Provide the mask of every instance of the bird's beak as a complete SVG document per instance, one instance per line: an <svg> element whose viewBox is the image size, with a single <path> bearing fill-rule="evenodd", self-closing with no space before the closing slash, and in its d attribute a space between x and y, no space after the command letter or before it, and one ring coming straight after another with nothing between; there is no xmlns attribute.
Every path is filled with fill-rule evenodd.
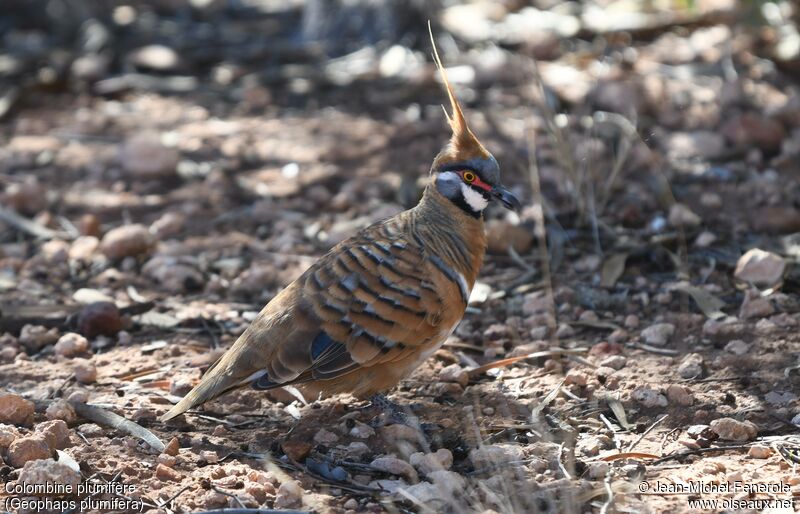
<svg viewBox="0 0 800 514"><path fill-rule="evenodd" d="M490 189L493 197L501 201L505 208L517 211L521 210L521 204L517 197L501 184Z"/></svg>

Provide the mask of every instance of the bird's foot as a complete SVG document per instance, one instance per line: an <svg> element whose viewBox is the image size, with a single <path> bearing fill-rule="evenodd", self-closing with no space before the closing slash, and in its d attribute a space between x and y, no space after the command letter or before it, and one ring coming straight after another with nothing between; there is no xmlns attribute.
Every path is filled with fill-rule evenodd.
<svg viewBox="0 0 800 514"><path fill-rule="evenodd" d="M375 428L393 424L399 424L407 426L418 431L422 437L426 438L430 434L436 432L442 428L438 424L421 422L413 411L417 411L421 409L423 405L417 403L413 403L407 406L396 403L388 399L385 395L378 394L371 397L369 408L378 407L382 412L373 419L370 425Z"/></svg>
<svg viewBox="0 0 800 514"><path fill-rule="evenodd" d="M412 413L410 408L401 405L392 401L382 394L377 394L370 397L371 406L378 407L382 412L372 423L373 426L378 427L390 424L401 424L415 428L420 428L420 424L418 418Z"/></svg>

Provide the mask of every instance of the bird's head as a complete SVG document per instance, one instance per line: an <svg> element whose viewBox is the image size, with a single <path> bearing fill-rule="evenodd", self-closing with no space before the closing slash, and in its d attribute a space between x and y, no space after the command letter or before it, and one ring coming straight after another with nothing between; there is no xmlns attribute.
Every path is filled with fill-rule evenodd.
<svg viewBox="0 0 800 514"><path fill-rule="evenodd" d="M460 105L448 80L440 59L431 33L434 59L447 91L451 105L452 115L445 113L452 131L451 139L435 158L431 170L434 186L439 193L470 215L479 218L490 202L497 199L508 209L520 210L520 201L500 182L500 171L498 163L494 156L485 149L469 128Z"/></svg>

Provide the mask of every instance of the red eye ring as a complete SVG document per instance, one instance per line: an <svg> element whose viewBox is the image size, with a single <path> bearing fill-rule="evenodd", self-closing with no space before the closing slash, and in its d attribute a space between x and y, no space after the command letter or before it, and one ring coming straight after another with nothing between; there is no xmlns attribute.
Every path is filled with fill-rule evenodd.
<svg viewBox="0 0 800 514"><path fill-rule="evenodd" d="M462 173L462 177L465 182L469 184L473 183L476 179L477 178L475 174L470 171L466 171Z"/></svg>

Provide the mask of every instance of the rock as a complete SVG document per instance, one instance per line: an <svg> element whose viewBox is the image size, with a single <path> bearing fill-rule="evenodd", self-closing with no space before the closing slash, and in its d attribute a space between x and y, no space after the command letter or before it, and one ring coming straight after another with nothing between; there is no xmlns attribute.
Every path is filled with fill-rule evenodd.
<svg viewBox="0 0 800 514"><path fill-rule="evenodd" d="M360 439L367 439L375 434L375 430L367 424L356 421L355 425L348 432L350 436Z"/></svg>
<svg viewBox="0 0 800 514"><path fill-rule="evenodd" d="M45 412L48 419L53 420L59 419L64 421L67 423L71 423L77 420L77 416L73 407L64 399L58 399L50 404L47 408Z"/></svg>
<svg viewBox="0 0 800 514"><path fill-rule="evenodd" d="M565 385L576 385L582 387L586 385L588 381L588 377L582 370L572 369L568 371L565 377Z"/></svg>
<svg viewBox="0 0 800 514"><path fill-rule="evenodd" d="M512 462L522 461L525 457L523 448L519 445L503 443L481 446L470 451L469 456L470 461L478 468L504 464Z"/></svg>
<svg viewBox="0 0 800 514"><path fill-rule="evenodd" d="M775 311L775 310L768 298L762 297L758 291L753 289L748 289L745 293L739 312L739 318L743 319L762 318L772 315Z"/></svg>
<svg viewBox="0 0 800 514"><path fill-rule="evenodd" d="M509 339L512 335L510 327L505 323L491 323L483 332L483 338L488 341L501 341Z"/></svg>
<svg viewBox="0 0 800 514"><path fill-rule="evenodd" d="M192 382L188 378L182 377L178 377L171 380L170 383L170 394L177 396L184 396L190 392L193 387Z"/></svg>
<svg viewBox="0 0 800 514"><path fill-rule="evenodd" d="M403 477L412 482L415 482L419 479L417 473L413 466L404 460L390 456L380 457L373 460L370 465L376 470Z"/></svg>
<svg viewBox="0 0 800 514"><path fill-rule="evenodd" d="M343 508L349 510L356 510L359 506L359 504L357 500L353 498L349 498L343 505Z"/></svg>
<svg viewBox="0 0 800 514"><path fill-rule="evenodd" d="M796 232L800 232L800 209L789 206L767 206L756 209L749 217L751 229L756 232L762 233L764 232L772 234L791 234Z"/></svg>
<svg viewBox="0 0 800 514"><path fill-rule="evenodd" d="M600 461L597 461L588 463L586 473L590 480L598 480L603 479L607 475L609 470L609 466L608 462Z"/></svg>
<svg viewBox="0 0 800 514"><path fill-rule="evenodd" d="M219 456L217 452L212 450L201 450L200 453L200 459L204 461L205 463L210 464L215 464L219 462Z"/></svg>
<svg viewBox="0 0 800 514"><path fill-rule="evenodd" d="M638 316L632 314L626 316L623 323L625 327L630 330L638 328L640 321Z"/></svg>
<svg viewBox="0 0 800 514"><path fill-rule="evenodd" d="M51 450L59 449L63 449L71 446L70 433L69 429L65 421L58 419L39 423L35 428L35 433L44 437L48 444Z"/></svg>
<svg viewBox="0 0 800 514"><path fill-rule="evenodd" d="M750 346L744 341L740 340L733 340L728 342L724 348L726 352L731 353L738 356L745 355L750 350Z"/></svg>
<svg viewBox="0 0 800 514"><path fill-rule="evenodd" d="M0 455L7 449L14 440L20 437L19 431L12 425L0 424Z"/></svg>
<svg viewBox="0 0 800 514"><path fill-rule="evenodd" d="M106 257L112 260L120 260L126 257L135 257L149 254L155 246L155 240L146 227L140 224L132 224L115 228L109 231L103 238L100 244L100 249Z"/></svg>
<svg viewBox="0 0 800 514"><path fill-rule="evenodd" d="M142 268L142 273L150 278L157 283L160 288L175 293L183 293L201 290L205 283L205 279L202 273L193 266L189 264L185 263L174 257L168 256L155 256L146 263Z"/></svg>
<svg viewBox="0 0 800 514"><path fill-rule="evenodd" d="M297 507L301 505L304 492L299 482L292 480L282 483L277 491L274 507L277 509L283 509L293 507Z"/></svg>
<svg viewBox="0 0 800 514"><path fill-rule="evenodd" d="M685 159L698 157L704 159L714 159L722 156L725 152L725 140L720 134L710 131L696 131L692 132L674 132L668 138L666 144L668 154L673 158L680 159Z"/></svg>
<svg viewBox="0 0 800 514"><path fill-rule="evenodd" d="M393 443L400 440L413 441L419 440L421 435L419 431L412 427L401 424L394 424L381 427L379 431L382 437L385 441Z"/></svg>
<svg viewBox="0 0 800 514"><path fill-rule="evenodd" d="M758 426L749 421L741 421L731 418L719 418L711 422L710 426L712 431L718 435L720 439L724 440L745 442L754 439L758 433Z"/></svg>
<svg viewBox="0 0 800 514"><path fill-rule="evenodd" d="M487 249L489 253L500 255L507 255L509 245L519 254L527 253L531 249L534 239L534 235L532 230L520 225L514 225L507 221L494 219L486 222L487 245Z"/></svg>
<svg viewBox="0 0 800 514"><path fill-rule="evenodd" d="M69 244L64 241L57 239L53 239L42 244L40 248L40 254L48 263L57 264L67 263L68 257Z"/></svg>
<svg viewBox="0 0 800 514"><path fill-rule="evenodd" d="M619 370L626 366L627 359L620 355L612 355L604 359L599 363L601 367L607 367L611 368L615 370Z"/></svg>
<svg viewBox="0 0 800 514"><path fill-rule="evenodd" d="M755 459L767 459L772 455L773 451L771 447L762 445L754 445L749 448L748 452L748 456Z"/></svg>
<svg viewBox="0 0 800 514"><path fill-rule="evenodd" d="M773 253L754 248L747 252L738 260L734 275L737 279L748 282L756 286L771 287L780 282L786 268L786 264L783 258Z"/></svg>
<svg viewBox="0 0 800 514"><path fill-rule="evenodd" d="M756 147L771 152L778 151L785 136L785 131L781 123L754 113L744 113L730 119L721 126L721 133L736 146L742 148L749 148Z"/></svg>
<svg viewBox="0 0 800 514"><path fill-rule="evenodd" d="M182 479L182 474L175 470L163 464L157 464L155 471L155 477L162 481L167 481L180 482Z"/></svg>
<svg viewBox="0 0 800 514"><path fill-rule="evenodd" d="M688 406L692 405L694 400L693 395L690 389L684 386L676 384L670 384L666 391L669 402L675 405L684 406Z"/></svg>
<svg viewBox="0 0 800 514"><path fill-rule="evenodd" d="M413 498L422 505L427 505L446 502L450 499L446 493L445 494L435 485L428 482L423 482L416 484L397 488L403 490L405 494L406 494Z"/></svg>
<svg viewBox="0 0 800 514"><path fill-rule="evenodd" d="M540 292L526 294L523 298L522 313L527 316L534 316L538 314L545 314L549 311L550 301L547 296Z"/></svg>
<svg viewBox="0 0 800 514"><path fill-rule="evenodd" d="M721 339L733 337L741 337L744 332L744 325L732 317L728 317L722 320L718 320L710 319L705 322L703 326L703 334L704 336L716 339Z"/></svg>
<svg viewBox="0 0 800 514"><path fill-rule="evenodd" d="M88 393L83 390L77 390L72 392L71 392L67 398L68 403L87 403L89 398Z"/></svg>
<svg viewBox="0 0 800 514"><path fill-rule="evenodd" d="M711 429L710 425L692 425L687 430L687 435L696 441L698 447L709 447L711 443L719 439L719 435Z"/></svg>
<svg viewBox="0 0 800 514"><path fill-rule="evenodd" d="M454 495L463 491L466 487L466 479L460 474L456 472L445 470L438 470L432 471L428 474L428 479L440 488Z"/></svg>
<svg viewBox="0 0 800 514"><path fill-rule="evenodd" d="M377 480L374 480L369 483L369 487L379 489L386 494L395 494L399 490L408 487L408 484L402 480L398 480L381 479Z"/></svg>
<svg viewBox="0 0 800 514"><path fill-rule="evenodd" d="M699 248L707 248L711 246L717 239L716 235L711 232L707 231L703 231L696 237L694 241L694 245Z"/></svg>
<svg viewBox="0 0 800 514"><path fill-rule="evenodd" d="M463 387L466 387L469 381L469 374L458 364L454 363L454 364L449 365L442 369L439 374L439 380L445 382L452 382L457 383Z"/></svg>
<svg viewBox="0 0 800 514"><path fill-rule="evenodd" d="M719 194L712 192L703 192L700 197L700 204L704 207L710 209L718 209L723 206L723 202L722 198Z"/></svg>
<svg viewBox="0 0 800 514"><path fill-rule="evenodd" d="M700 217L696 214L687 206L681 203L677 203L672 205L669 211L668 222L672 227L679 228L687 228L696 227L700 225L702 221Z"/></svg>
<svg viewBox="0 0 800 514"><path fill-rule="evenodd" d="M629 335L627 331L623 329L614 329L608 337L608 340L613 343L623 344L629 339Z"/></svg>
<svg viewBox="0 0 800 514"><path fill-rule="evenodd" d="M267 499L268 496L272 496L276 493L274 487L270 484L263 484L256 482L247 482L245 485L245 491L254 497L259 504L263 504Z"/></svg>
<svg viewBox="0 0 800 514"><path fill-rule="evenodd" d="M122 328L122 320L116 305L110 302L94 302L83 307L79 313L77 321L77 327L79 332L88 338L92 338L100 335L111 336L119 332Z"/></svg>
<svg viewBox="0 0 800 514"><path fill-rule="evenodd" d="M32 460L26 461L23 468L19 471L18 483L23 483L30 486L51 487L56 485L63 486L68 486L75 492L82 479L80 472L61 462L58 462L48 456L40 460Z"/></svg>
<svg viewBox="0 0 800 514"><path fill-rule="evenodd" d="M295 461L300 462L304 461L311 451L313 446L310 442L294 439L292 440L284 441L281 445L283 452L290 458Z"/></svg>
<svg viewBox="0 0 800 514"><path fill-rule="evenodd" d="M78 304L87 305L97 302L113 302L113 298L110 296L96 289L86 288L80 288L73 293L72 297Z"/></svg>
<svg viewBox="0 0 800 514"><path fill-rule="evenodd" d="M665 407L669 404L667 398L661 393L651 388L644 386L642 386L635 389L632 393L631 397L636 401L646 408L661 407Z"/></svg>
<svg viewBox="0 0 800 514"><path fill-rule="evenodd" d="M442 448L433 453L425 453L419 452L411 454L408 461L418 470L425 475L435 471L450 469L453 463L453 456L450 450Z"/></svg>
<svg viewBox="0 0 800 514"><path fill-rule="evenodd" d="M138 68L143 68L147 71L168 72L176 72L180 66L181 59L178 53L171 47L159 44L150 44L132 50L127 56L129 63Z"/></svg>
<svg viewBox="0 0 800 514"><path fill-rule="evenodd" d="M157 457L156 462L158 464L162 464L165 466L172 468L177 464L177 457L173 456L162 453Z"/></svg>
<svg viewBox="0 0 800 514"><path fill-rule="evenodd" d="M97 239L101 233L101 223L98 217L93 214L84 214L77 223L78 230L82 237L93 237L99 242Z"/></svg>
<svg viewBox="0 0 800 514"><path fill-rule="evenodd" d="M178 212L168 211L150 225L149 230L155 237L156 239L161 240L178 235L184 228L186 223L186 216Z"/></svg>
<svg viewBox="0 0 800 514"><path fill-rule="evenodd" d="M57 328L48 329L42 326L27 324L22 327L19 338L19 343L30 353L35 353L47 346L55 343L59 338Z"/></svg>
<svg viewBox="0 0 800 514"><path fill-rule="evenodd" d="M360 460L363 456L369 454L371 451L369 447L364 443L359 441L360 442L351 442L346 448L347 456L356 460Z"/></svg>
<svg viewBox="0 0 800 514"><path fill-rule="evenodd" d="M12 442L7 451L7 461L12 467L17 468L24 466L26 462L42 459L48 459L52 456L51 449L43 435L35 435L19 438Z"/></svg>
<svg viewBox="0 0 800 514"><path fill-rule="evenodd" d="M93 258L100 246L100 240L94 236L81 236L73 241L68 252L68 257L70 261L91 262Z"/></svg>
<svg viewBox="0 0 800 514"><path fill-rule="evenodd" d="M26 182L9 184L5 189L3 196L3 203L24 215L32 216L46 209L48 205L46 187L36 180L32 180Z"/></svg>
<svg viewBox="0 0 800 514"><path fill-rule="evenodd" d="M641 336L645 341L647 343L653 345L662 346L666 344L675 332L675 326L670 323L657 323L646 328L641 332Z"/></svg>
<svg viewBox="0 0 800 514"><path fill-rule="evenodd" d="M702 355L697 353L693 353L685 356L678 367L678 373L681 378L688 379L702 378L703 372L704 360Z"/></svg>
<svg viewBox="0 0 800 514"><path fill-rule="evenodd" d="M565 339L569 338L574 337L575 331L571 325L565 323L561 323L558 327L556 331L556 337L559 339Z"/></svg>
<svg viewBox="0 0 800 514"><path fill-rule="evenodd" d="M316 443L325 445L329 446L335 444L340 438L334 433L323 428L322 427L315 435L313 439Z"/></svg>
<svg viewBox="0 0 800 514"><path fill-rule="evenodd" d="M76 333L68 332L59 338L54 347L54 354L68 358L72 358L78 355L88 352L90 347L87 339L81 335Z"/></svg>
<svg viewBox="0 0 800 514"><path fill-rule="evenodd" d="M765 395L764 399L771 405L777 407L787 406L799 398L793 393L788 391L782 392L774 391L770 391Z"/></svg>
<svg viewBox="0 0 800 514"><path fill-rule="evenodd" d="M177 438L173 437L165 446L164 453L171 456L177 456L179 452L180 444Z"/></svg>
<svg viewBox="0 0 800 514"><path fill-rule="evenodd" d="M95 382L97 378L97 369L94 363L86 359L76 359L73 365L73 370L77 382L81 384L90 384Z"/></svg>
<svg viewBox="0 0 800 514"><path fill-rule="evenodd" d="M17 395L9 393L0 393L0 423L4 423L13 425L32 426L35 408L34 403Z"/></svg>
<svg viewBox="0 0 800 514"><path fill-rule="evenodd" d="M180 159L180 152L175 147L168 147L163 144L159 135L151 132L144 132L132 136L123 143L119 151L119 160L124 170L134 175L144 178L158 178L174 176Z"/></svg>

